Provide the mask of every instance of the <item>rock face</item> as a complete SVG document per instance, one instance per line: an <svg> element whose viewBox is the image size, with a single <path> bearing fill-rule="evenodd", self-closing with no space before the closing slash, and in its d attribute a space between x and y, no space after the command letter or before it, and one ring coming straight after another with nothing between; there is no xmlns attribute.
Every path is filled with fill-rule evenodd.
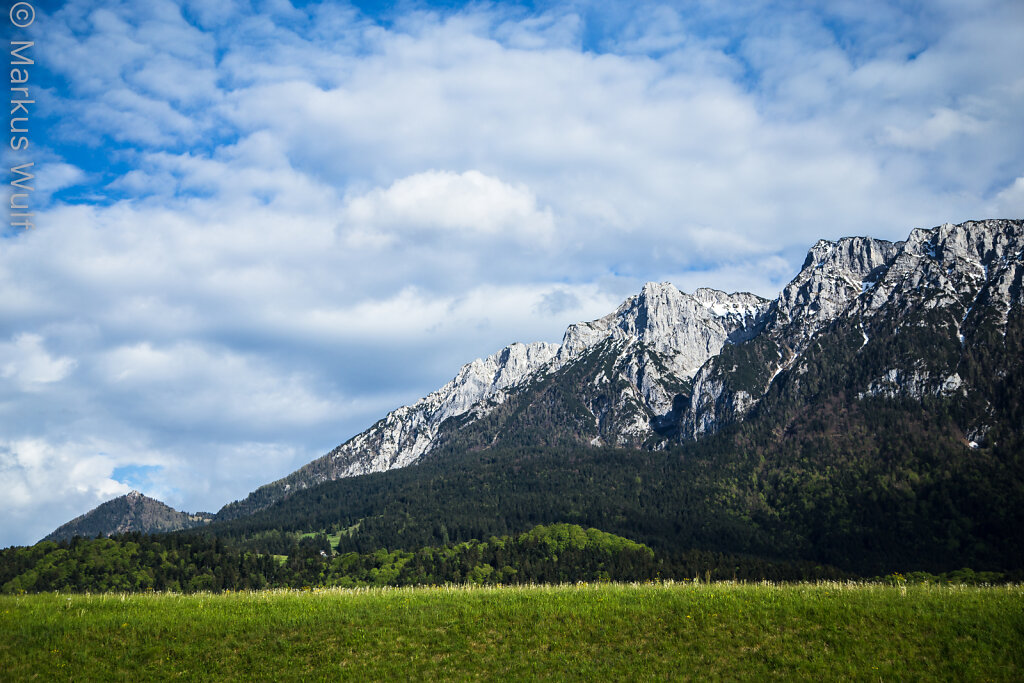
<svg viewBox="0 0 1024 683"><path fill-rule="evenodd" d="M442 423L449 418L461 415L487 400L499 403L504 400L506 393L534 371L548 363L557 353L557 346L541 342L527 345L515 343L484 359L478 359L464 366L455 378L441 388L414 404L389 413L383 420L329 453L334 478L387 470L408 465L429 450Z"/></svg>
<svg viewBox="0 0 1024 683"><path fill-rule="evenodd" d="M213 515L205 513L190 514L176 510L155 499L147 497L136 490L125 495L108 501L63 525L43 539L54 541L69 539L75 536L92 537L99 535L107 536L129 532L152 533L168 532L200 526L212 521Z"/></svg>
<svg viewBox="0 0 1024 683"><path fill-rule="evenodd" d="M902 244L862 237L852 237L833 242L821 240L811 248L799 274L781 292L773 307L772 317L766 330L767 334L785 346L792 356L798 354L817 331L837 318L848 305L879 279L900 250Z"/></svg>
<svg viewBox="0 0 1024 683"><path fill-rule="evenodd" d="M693 397L683 419L680 432L691 439L716 430L721 423L741 417L757 404L758 398L781 371L790 367L818 331L832 322L859 296L879 278L903 244L863 237L850 237L834 242L820 240L810 249L799 274L786 286L770 307L754 348L740 358L729 355L705 364L694 381Z"/></svg>
<svg viewBox="0 0 1024 683"><path fill-rule="evenodd" d="M862 328L864 352L883 347L919 347L917 352L874 353L878 366L858 390L858 397L962 397L974 416L965 418L964 428L970 443L983 444L990 426L1019 396L1020 386L1006 386L1007 372L1024 358L1022 351L1011 348L1010 324L1020 329L1024 299L1024 221L988 221L947 224L933 230L915 230L876 285L851 305L844 318Z"/></svg>
<svg viewBox="0 0 1024 683"><path fill-rule="evenodd" d="M557 363L550 369L555 370L599 343L609 339L625 342L640 342L665 357L669 369L680 378L690 379L708 359L718 353L727 341L734 342L752 335L768 306L769 301L748 293L731 294L709 289L699 289L691 296L682 292L669 283L647 283L639 295L628 298L615 312L595 321L571 325L565 333L557 354Z"/></svg>
<svg viewBox="0 0 1024 683"><path fill-rule="evenodd" d="M754 336L771 302L749 293L729 294L704 288L689 296L669 283L648 283L639 294L629 298L613 313L593 321L569 326L561 344L513 344L491 356L466 364L450 382L414 404L394 410L370 428L283 479L260 488L243 501L226 506L217 516L227 520L263 508L291 492L330 480L407 466L437 446L447 421L457 419L465 426L483 418L533 381L564 372L592 354L611 355L612 365L588 379L599 390L581 398L591 409L594 426L580 437L596 444L641 445L663 425L677 421L680 396L697 370L726 344Z"/></svg>
<svg viewBox="0 0 1024 683"><path fill-rule="evenodd" d="M467 364L448 384L414 404L393 411L375 425L292 474L223 509L217 516L228 520L264 508L293 491L338 478L407 466L453 439L476 433L466 442L481 447L529 430L520 414L543 418L555 436L596 444L656 448L709 434L751 413L775 384L798 388L809 370L803 356L828 334L838 334L865 360L856 366L871 376L850 378L851 388L860 398L978 395L979 414L997 409L998 398L979 389L983 382L969 378L983 371L968 358L973 339L1002 333L1021 304L1024 220L987 220L913 231L904 243L857 237L815 243L798 274L772 302L748 293L729 294L705 288L687 295L668 283L650 283L607 316L568 327L560 344L514 344L489 357ZM969 430L981 439L988 425L979 417ZM910 328L928 333L904 345Z"/></svg>
<svg viewBox="0 0 1024 683"><path fill-rule="evenodd" d="M821 331L838 323L856 329L862 346L892 336L909 326L929 331L932 341L923 341L872 379L859 392L861 396L911 397L936 396L968 391L956 371L961 354L928 353L936 338L957 338L962 346L985 324L1004 334L1010 310L1021 305L1022 249L1024 245L1024 221L987 220L913 231L907 241L894 243L866 238L848 238L833 242L819 241L810 251L801 271L773 303L760 336L731 353L723 354L703 366L694 381L693 396L680 431L685 437L696 438L748 413L779 376L807 371L798 359Z"/></svg>

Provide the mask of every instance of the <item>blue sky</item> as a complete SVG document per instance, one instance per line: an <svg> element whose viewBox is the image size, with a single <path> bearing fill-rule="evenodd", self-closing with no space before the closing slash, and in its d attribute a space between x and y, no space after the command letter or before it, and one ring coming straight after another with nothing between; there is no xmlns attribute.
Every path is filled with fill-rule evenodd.
<svg viewBox="0 0 1024 683"><path fill-rule="evenodd" d="M141 1L40 3L28 34L34 41L30 149L4 155L6 167L29 160L36 165L36 230L1 229L0 253L0 546L29 543L106 499L135 488L186 511L213 510L319 456L387 413L445 383L462 364L515 341L558 340L567 324L605 314L648 280L671 281L687 292L704 285L772 296L791 278L814 240L857 234L900 240L912 229L974 218L1024 216L1024 5L1015 0L972 2L528 3Z"/></svg>

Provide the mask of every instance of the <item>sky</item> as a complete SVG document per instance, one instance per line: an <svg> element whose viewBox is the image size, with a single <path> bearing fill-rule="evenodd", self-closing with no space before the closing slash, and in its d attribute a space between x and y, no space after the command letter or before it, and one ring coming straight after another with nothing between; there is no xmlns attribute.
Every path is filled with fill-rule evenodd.
<svg viewBox="0 0 1024 683"><path fill-rule="evenodd" d="M701 286L773 296L794 276L813 242L855 234L902 240L912 229L971 219L1024 217L1024 7L1020 0L769 2L338 2L201 0L71 1L30 3L34 18L13 11L3 19L7 40L29 40L27 149L4 149L4 169L31 162L33 229L0 224L0 547L33 543L66 521L132 488L186 511L212 511L328 452L398 406L410 403L454 377L461 365L516 341L559 341L567 324L606 315L647 281L669 281L687 292Z"/></svg>

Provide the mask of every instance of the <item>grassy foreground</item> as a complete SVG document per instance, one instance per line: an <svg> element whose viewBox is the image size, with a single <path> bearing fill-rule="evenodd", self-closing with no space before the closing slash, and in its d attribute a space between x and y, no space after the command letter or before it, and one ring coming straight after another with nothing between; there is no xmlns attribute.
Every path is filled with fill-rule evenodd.
<svg viewBox="0 0 1024 683"><path fill-rule="evenodd" d="M233 679L543 679L616 680L738 678L893 680L1019 680L1024 671L1024 587L885 586L826 583L813 585L583 585L540 587L382 589L201 594L83 595L47 594L0 597L0 676L6 680Z"/></svg>

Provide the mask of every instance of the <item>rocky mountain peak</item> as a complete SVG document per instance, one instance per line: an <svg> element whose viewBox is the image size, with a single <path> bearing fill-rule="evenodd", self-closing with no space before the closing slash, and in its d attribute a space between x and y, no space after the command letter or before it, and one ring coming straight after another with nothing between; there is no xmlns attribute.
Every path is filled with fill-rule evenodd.
<svg viewBox="0 0 1024 683"><path fill-rule="evenodd" d="M1021 258L1024 245L1024 221L987 220L913 230L905 242L891 242L862 237L843 238L837 241L819 240L810 250L800 273L782 290L761 340L759 372L746 375L760 380L752 384L734 379L732 365L715 359L703 367L694 381L693 396L684 420L683 433L693 437L716 429L723 419L737 419L754 407L777 376L794 366L812 338L841 317L852 319L865 346L876 333L897 334L902 325L935 326L958 336L961 346L967 342L979 316L987 316L988 323L1004 333L1011 307L1021 304L1024 270ZM890 367L864 394L896 395L905 390L915 396L959 390L961 379L951 368L925 370L931 358L916 358L914 367ZM914 379L894 381L892 377Z"/></svg>
<svg viewBox="0 0 1024 683"><path fill-rule="evenodd" d="M212 522L212 515L205 513L190 514L176 510L157 500L147 496L136 490L106 502L63 525L43 539L55 541L70 539L75 536L93 537L98 534L107 535L133 532L157 533L197 527Z"/></svg>
<svg viewBox="0 0 1024 683"><path fill-rule="evenodd" d="M950 306L962 312L962 317L954 316L954 323L962 324L979 297L988 303L988 309L1000 308L1004 314L1012 303L1019 300L1019 279L1024 238L1024 222L1009 220L969 221L958 225L946 224L929 230L915 229L885 274L857 309L858 316L890 306L903 311L920 304L917 293L928 291L927 301L921 304L929 308Z"/></svg>
<svg viewBox="0 0 1024 683"><path fill-rule="evenodd" d="M656 283L651 282L644 285L640 294L629 298L616 312L614 319L615 327L626 335L656 346L666 346L666 337L672 335L675 329L693 323L695 318L705 317L692 297L684 293L668 282Z"/></svg>
<svg viewBox="0 0 1024 683"><path fill-rule="evenodd" d="M716 314L722 316L739 312L753 313L763 310L768 301L762 297L747 292L727 293L720 290L709 288L697 288L691 296L700 303Z"/></svg>
<svg viewBox="0 0 1024 683"><path fill-rule="evenodd" d="M723 344L732 341L737 332L753 328L768 309L769 301L748 293L731 294L711 289L700 289L693 295L685 294L669 282L651 283L645 284L640 293L629 298L614 312L597 320L571 325L564 335L558 358L564 362L607 338L641 342L664 356L673 372L684 378L692 377L706 360L719 352Z"/></svg>
<svg viewBox="0 0 1024 683"><path fill-rule="evenodd" d="M932 231L934 244L937 248L939 258L954 256L974 260L983 265L988 266L999 260L1011 257L1018 257L1024 237L1024 225L1021 221L999 220L965 222L957 225L945 224Z"/></svg>
<svg viewBox="0 0 1024 683"><path fill-rule="evenodd" d="M899 252L903 244L865 237L847 237L836 241L820 240L810 249L799 274L781 292L775 306L776 315L773 327L792 340L798 350L801 344L823 325L835 319L853 300L874 283Z"/></svg>
<svg viewBox="0 0 1024 683"><path fill-rule="evenodd" d="M523 377L551 360L558 350L558 345L542 342L527 344L516 342L485 358L475 360L463 366L454 379L439 390L449 394L443 404L449 406L448 413L455 414L465 407L496 391L512 386L520 381Z"/></svg>
<svg viewBox="0 0 1024 683"><path fill-rule="evenodd" d="M825 269L832 272L842 272L863 276L888 262L902 243L897 243L866 237L845 237L836 241L820 240L809 250L798 277L804 274L803 271Z"/></svg>
<svg viewBox="0 0 1024 683"><path fill-rule="evenodd" d="M1024 222L1011 220L986 220L944 225L930 229L915 229L886 271L884 279L872 291L866 302L866 309L876 309L897 299L912 303L914 291L926 288L932 292L930 306L957 304L968 308L981 289L994 278L1005 282L997 287L1001 293L998 297L1008 303L1014 273L1019 269L1024 235Z"/></svg>

